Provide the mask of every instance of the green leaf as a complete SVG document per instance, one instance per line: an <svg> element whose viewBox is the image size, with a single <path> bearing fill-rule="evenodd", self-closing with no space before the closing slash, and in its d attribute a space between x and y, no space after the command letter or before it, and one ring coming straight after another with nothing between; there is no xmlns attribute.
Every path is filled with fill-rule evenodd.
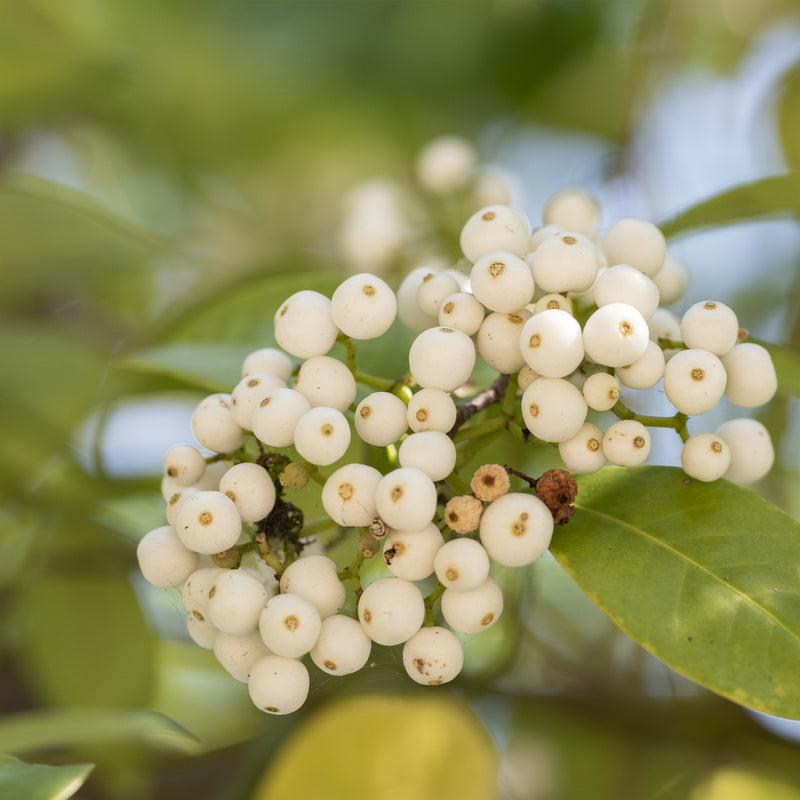
<svg viewBox="0 0 800 800"><path fill-rule="evenodd" d="M171 378L192 387L211 392L230 392L241 378L241 365L246 355L255 348L246 345L199 343L175 343L153 347L133 353L118 364L121 369L158 376Z"/></svg>
<svg viewBox="0 0 800 800"><path fill-rule="evenodd" d="M122 710L94 708L59 709L38 710L7 715L0 719L0 749L19 754L33 751L127 743L146 744L161 752L194 753L201 749L198 741L178 724L159 713L145 709Z"/></svg>
<svg viewBox="0 0 800 800"><path fill-rule="evenodd" d="M487 733L465 705L427 691L424 696L364 696L326 706L301 727L276 756L252 796L253 800L275 800L288 797L324 797L333 800L356 797L412 797L416 800L481 800L496 796L497 756ZM369 757L369 753L382 745L384 757ZM309 754L314 754L313 769L309 769ZM464 769L456 768L460 764L469 766ZM399 780L403 791L398 792Z"/></svg>
<svg viewBox="0 0 800 800"><path fill-rule="evenodd" d="M796 666L800 659L800 594L797 589L800 554L800 524L749 489L723 480L708 484L692 481L678 468L645 466L633 469L609 468L581 478L576 513L568 525L557 531L550 550L594 602L643 647L695 681L736 702L780 716L800 718L800 680Z"/></svg>
<svg viewBox="0 0 800 800"><path fill-rule="evenodd" d="M16 800L66 800L74 795L85 782L93 768L93 764L76 764L60 766L37 764L28 764L3 754L0 758L0 797Z"/></svg>
<svg viewBox="0 0 800 800"><path fill-rule="evenodd" d="M94 566L72 563L72 559L91 560L91 554L76 554L63 558L62 571L45 571L26 583L19 602L17 623L26 627L20 651L29 683L43 701L53 705L122 708L146 705L150 700L153 681L153 640L144 620L135 594L123 571L98 561ZM75 537L79 532L66 528L61 535Z"/></svg>
<svg viewBox="0 0 800 800"><path fill-rule="evenodd" d="M768 177L754 182L733 187L690 207L661 223L659 227L668 240L702 229L723 226L766 217L800 217L800 173L793 173Z"/></svg>

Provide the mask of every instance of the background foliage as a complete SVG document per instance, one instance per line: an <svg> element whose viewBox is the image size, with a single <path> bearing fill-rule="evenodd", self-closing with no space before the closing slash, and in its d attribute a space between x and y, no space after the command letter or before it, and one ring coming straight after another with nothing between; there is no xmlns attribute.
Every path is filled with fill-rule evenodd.
<svg viewBox="0 0 800 800"><path fill-rule="evenodd" d="M416 797L486 797L494 785L503 798L800 798L797 745L768 731L762 718L691 683L639 648L594 607L553 559L545 559L505 585L513 598L500 625L468 644L469 671L451 689L412 691L394 652L381 648L366 675L317 683L307 706L291 719L263 717L208 653L187 642L174 595L150 591L136 575L135 546L142 533L161 523L160 452L187 435L186 411L204 392L232 385L243 353L270 342L272 310L299 285L328 292L348 272L335 247L344 196L359 180L381 174L407 183L412 157L434 135L455 132L475 140L482 159L512 167L528 191L520 201L536 225L541 199L559 186L585 181L615 214L653 217L684 250L698 286L734 306L756 335L775 342L782 392L761 415L777 438L779 463L757 491L794 517L797 513L798 284L796 221L730 228L733 222L799 214L800 67L795 10L787 1L711 0L704 2L248 2L244 0L74 0L23 0L4 4L0 35L0 537L0 752L0 795L18 798L183 798L272 798L293 790L302 796L391 795L399 767L418 779ZM769 521L753 520L751 534L780 549ZM765 71L763 53L783 40L784 62ZM725 236L751 259L735 276ZM595 535L590 526L576 515L574 536ZM465 789L443 768L470 773ZM569 571L566 541L558 555Z"/></svg>

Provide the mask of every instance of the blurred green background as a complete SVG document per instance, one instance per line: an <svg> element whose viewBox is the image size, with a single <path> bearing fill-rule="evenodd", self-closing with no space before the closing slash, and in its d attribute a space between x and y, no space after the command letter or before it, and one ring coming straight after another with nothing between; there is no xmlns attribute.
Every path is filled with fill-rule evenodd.
<svg viewBox="0 0 800 800"><path fill-rule="evenodd" d="M0 760L0 797L67 798L95 766L76 796L98 800L393 796L398 787L418 798L685 798L734 800L800 798L797 727L775 734L766 721L689 683L620 634L549 558L507 581L508 607L502 623L468 645L468 670L451 688L413 691L395 651L375 647L374 667L351 679L314 679L308 704L292 718L269 718L252 708L246 690L187 639L176 593L152 590L137 575L135 545L144 532L163 523L158 477L163 450L189 435L187 412L210 389L233 384L243 353L270 343L272 314L280 301L298 288L329 290L352 269L339 246L346 197L358 183L378 176L413 194L412 160L430 138L452 132L473 141L480 159L509 173L513 199L538 226L543 199L561 186L583 183L603 201L605 225L626 214L661 221L730 186L800 169L800 19L793 4L779 0L706 0L695 2L257 2L253 0L7 0L0 7L0 598L0 751L41 767ZM763 208L788 206L795 219L751 224L676 240L675 250L692 269L692 302L708 294L733 305L756 336L798 345L798 198L767 194L736 214L756 217ZM778 465L759 491L797 516L797 401L783 392L764 413L778 444ZM445 211L434 230L441 253L454 259L459 217Z"/></svg>

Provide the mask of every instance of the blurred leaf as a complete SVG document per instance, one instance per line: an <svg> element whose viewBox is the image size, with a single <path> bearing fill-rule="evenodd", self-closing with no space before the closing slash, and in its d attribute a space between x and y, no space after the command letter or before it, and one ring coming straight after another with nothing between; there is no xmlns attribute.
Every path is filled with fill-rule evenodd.
<svg viewBox="0 0 800 800"><path fill-rule="evenodd" d="M5 755L0 755L0 796L9 800L66 800L74 795L85 782L93 768L92 764L77 764L58 766L25 763Z"/></svg>
<svg viewBox="0 0 800 800"><path fill-rule="evenodd" d="M252 800L275 800L288 797L324 797L330 800L351 800L355 786L357 796L383 799L412 797L416 800L487 800L497 796L497 756L486 732L468 708L446 697L435 697L430 691L424 696L363 696L326 706L300 726L273 761L252 796ZM369 757L374 748L379 748L382 755ZM309 769L309 754L314 754L313 769Z"/></svg>
<svg viewBox="0 0 800 800"><path fill-rule="evenodd" d="M779 390L800 398L800 351L790 345L778 345L759 340L756 342L766 348L770 354L777 373Z"/></svg>
<svg viewBox="0 0 800 800"><path fill-rule="evenodd" d="M659 224L660 229L668 240L702 229L734 224L764 217L776 217L781 216L800 217L800 173L793 173L773 176L731 188L688 208Z"/></svg>
<svg viewBox="0 0 800 800"><path fill-rule="evenodd" d="M800 788L776 776L771 776L733 766L720 768L689 795L689 800L766 800L800 800Z"/></svg>
<svg viewBox="0 0 800 800"><path fill-rule="evenodd" d="M241 378L241 366L245 356L254 348L244 345L209 343L177 343L163 345L135 352L118 363L119 368L153 375L169 377L194 388L210 392L230 392Z"/></svg>
<svg viewBox="0 0 800 800"><path fill-rule="evenodd" d="M595 603L635 640L675 669L716 692L739 703L780 716L800 717L800 682L795 665L800 657L800 596L797 592L797 565L800 561L800 524L751 490L722 480L708 485L688 479L680 468L645 466L632 469L608 468L579 480L578 510L568 525L556 533L550 550Z"/></svg>
<svg viewBox="0 0 800 800"><path fill-rule="evenodd" d="M0 253L6 268L0 271L0 297L4 306L12 307L20 296L33 292L46 292L56 296L64 292L72 292L83 283L105 285L122 280L129 282L139 274L133 268L139 269L146 260L164 249L165 243L149 231L115 214L88 194L51 181L19 173L5 173L0 184Z"/></svg>
<svg viewBox="0 0 800 800"><path fill-rule="evenodd" d="M27 631L20 648L27 680L42 700L56 706L75 706L123 708L146 705L150 700L154 674L152 637L145 623L136 597L129 583L118 569L88 569L68 561L60 572L46 571L24 585L17 609L17 621ZM91 553L78 552L76 556L91 562ZM60 534L68 538L76 532L65 528Z"/></svg>
<svg viewBox="0 0 800 800"><path fill-rule="evenodd" d="M800 170L800 63L797 63L783 75L781 90L781 95L778 108L778 128L785 158L793 170Z"/></svg>
<svg viewBox="0 0 800 800"><path fill-rule="evenodd" d="M75 708L59 710L39 710L7 715L0 718L0 749L19 754L29 752L67 748L124 743L135 743L146 744L156 749L188 754L198 751L198 741L176 723L159 713L143 709L123 710L92 708Z"/></svg>

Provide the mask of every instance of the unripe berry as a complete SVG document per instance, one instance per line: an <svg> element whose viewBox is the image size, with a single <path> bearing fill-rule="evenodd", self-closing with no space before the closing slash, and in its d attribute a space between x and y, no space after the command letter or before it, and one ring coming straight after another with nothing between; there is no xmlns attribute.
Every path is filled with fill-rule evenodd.
<svg viewBox="0 0 800 800"><path fill-rule="evenodd" d="M487 629L497 622L503 610L503 595L499 585L489 576L481 585L471 591L459 592L447 588L441 596L441 611L446 622L454 630L464 634L475 634Z"/></svg>
<svg viewBox="0 0 800 800"><path fill-rule="evenodd" d="M294 356L305 359L326 354L334 344L339 331L333 320L331 309L331 300L318 292L310 290L302 290L290 296L277 311L274 318L274 332L276 341L282 349Z"/></svg>
<svg viewBox="0 0 800 800"><path fill-rule="evenodd" d="M725 394L731 402L743 407L755 407L769 402L777 391L777 375L769 352L763 347L755 343L746 342L735 346L721 358L727 377Z"/></svg>
<svg viewBox="0 0 800 800"><path fill-rule="evenodd" d="M729 447L731 454L731 463L724 477L737 483L744 484L752 483L764 477L770 470L774 462L775 453L768 431L764 425L757 420L746 418L728 420L717 429L717 434Z"/></svg>
<svg viewBox="0 0 800 800"><path fill-rule="evenodd" d="M376 468L360 463L351 463L341 467L331 474L324 484L321 495L321 501L326 512L336 523L344 527L369 525L378 513L375 500L376 489L383 476Z"/></svg>
<svg viewBox="0 0 800 800"><path fill-rule="evenodd" d="M668 400L678 411L690 415L701 414L716 406L723 395L726 384L726 373L721 360L711 352L699 348L679 351L666 363L663 386Z"/></svg>
<svg viewBox="0 0 800 800"><path fill-rule="evenodd" d="M406 416L407 412L406 406L400 398L388 392L375 392L366 396L357 406L354 415L354 424L357 435L366 443L375 446L386 446L395 442L406 432L407 428Z"/></svg>
<svg viewBox="0 0 800 800"><path fill-rule="evenodd" d="M361 625L371 640L379 644L390 646L405 642L419 630L424 620L425 612L424 598L415 583L396 577L379 578L366 587L358 602L358 614Z"/></svg>
<svg viewBox="0 0 800 800"><path fill-rule="evenodd" d="M602 441L604 455L612 464L628 467L636 466L644 462L649 454L651 446L651 437L649 432L643 424L636 420L619 420L608 427Z"/></svg>
<svg viewBox="0 0 800 800"><path fill-rule="evenodd" d="M308 671L301 661L291 658L286 658L276 655L265 655L252 665L248 682L248 690L252 701L260 710L279 715L292 713L301 707L307 698L309 687Z"/></svg>
<svg viewBox="0 0 800 800"><path fill-rule="evenodd" d="M470 217L460 233L460 242L462 250L467 259L473 263L486 254L500 250L508 251L520 257L524 256L528 250L529 223L521 211L502 205L495 205L482 208Z"/></svg>
<svg viewBox="0 0 800 800"><path fill-rule="evenodd" d="M454 391L463 385L469 379L476 362L475 348L471 339L461 331L444 327L426 329L414 339L409 351L409 367L413 378L423 388L437 388L445 392Z"/></svg>
<svg viewBox="0 0 800 800"><path fill-rule="evenodd" d="M645 352L649 338L649 329L647 323L637 309L625 303L611 303L601 307L591 315L584 325L583 338L585 353L596 363L612 367L619 367L631 364L640 358Z"/></svg>
<svg viewBox="0 0 800 800"><path fill-rule="evenodd" d="M523 419L532 435L545 442L559 442L572 437L578 432L586 419L587 405L580 390L571 383L561 378L552 378L542 377L533 382L522 395L521 404Z"/></svg>
<svg viewBox="0 0 800 800"><path fill-rule="evenodd" d="M537 559L547 550L552 536L554 524L551 512L545 504L536 496L523 493L508 493L494 501L486 508L482 517L479 530L481 542L493 561L503 566L513 567L528 565Z"/></svg>
<svg viewBox="0 0 800 800"><path fill-rule="evenodd" d="M439 626L422 628L405 643L403 650L403 662L406 672L414 681L423 685L439 685L453 680L460 672L463 666L464 654L461 642L450 630Z"/></svg>
<svg viewBox="0 0 800 800"><path fill-rule="evenodd" d="M731 456L730 448L719 435L709 433L702 433L691 436L684 444L681 451L681 463L686 474L695 479L705 482L715 481L723 476L730 466Z"/></svg>
<svg viewBox="0 0 800 800"><path fill-rule="evenodd" d="M372 642L358 621L350 617L336 614L323 619L320 634L310 653L312 661L323 671L332 675L342 675L351 674L364 667L370 655Z"/></svg>
<svg viewBox="0 0 800 800"><path fill-rule="evenodd" d="M634 266L650 278L654 277L663 266L666 254L666 244L663 234L655 225L642 220L631 218L623 218L613 225L604 238L602 244L609 265L626 264Z"/></svg>
<svg viewBox="0 0 800 800"><path fill-rule="evenodd" d="M137 546L137 557L141 573L149 583L160 588L180 586L197 567L198 561L197 554L185 547L172 527L168 525L157 528L144 535Z"/></svg>

